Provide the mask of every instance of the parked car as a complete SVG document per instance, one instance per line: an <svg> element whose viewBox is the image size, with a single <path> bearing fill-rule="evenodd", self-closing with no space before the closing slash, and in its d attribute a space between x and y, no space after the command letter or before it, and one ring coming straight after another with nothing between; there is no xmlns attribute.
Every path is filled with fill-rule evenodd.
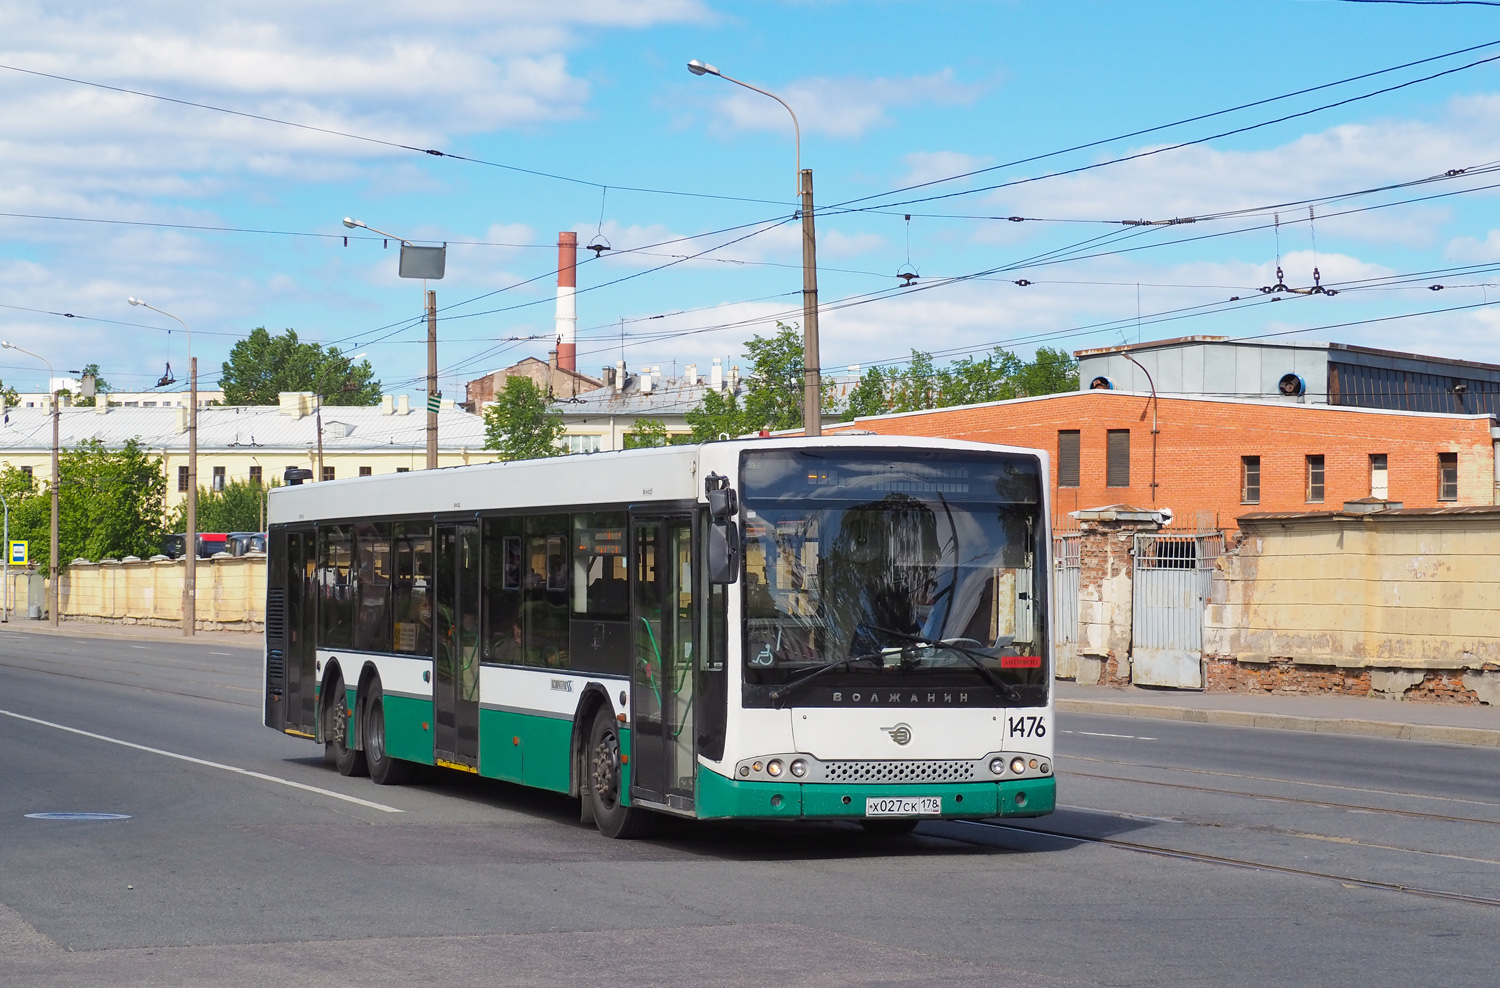
<svg viewBox="0 0 1500 988"><path fill-rule="evenodd" d="M266 534L262 532L233 532L228 535L228 551L235 556L242 556L249 552L267 552Z"/></svg>
<svg viewBox="0 0 1500 988"><path fill-rule="evenodd" d="M228 533L199 533L197 537L197 558L210 558L216 553L228 551ZM168 534L163 538L162 553L172 559L180 558L184 555L185 533Z"/></svg>

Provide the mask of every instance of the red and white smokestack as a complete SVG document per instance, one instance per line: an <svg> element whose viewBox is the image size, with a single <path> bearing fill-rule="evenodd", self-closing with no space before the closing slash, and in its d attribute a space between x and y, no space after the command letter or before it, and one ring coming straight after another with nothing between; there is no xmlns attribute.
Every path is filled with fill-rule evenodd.
<svg viewBox="0 0 1500 988"><path fill-rule="evenodd" d="M577 320L575 299L577 252L578 237L574 231L560 232L556 312L556 345L559 368L576 373L576 324Z"/></svg>

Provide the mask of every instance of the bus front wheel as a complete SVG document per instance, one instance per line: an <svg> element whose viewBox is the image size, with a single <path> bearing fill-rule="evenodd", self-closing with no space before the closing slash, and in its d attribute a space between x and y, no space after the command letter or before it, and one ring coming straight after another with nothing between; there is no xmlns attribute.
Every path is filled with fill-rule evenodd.
<svg viewBox="0 0 1500 988"><path fill-rule="evenodd" d="M646 811L622 805L621 792L626 783L617 722L607 704L598 711L591 726L584 767L588 784L588 799L592 802L593 817L600 832L610 838L629 839L641 836L649 829L650 819Z"/></svg>

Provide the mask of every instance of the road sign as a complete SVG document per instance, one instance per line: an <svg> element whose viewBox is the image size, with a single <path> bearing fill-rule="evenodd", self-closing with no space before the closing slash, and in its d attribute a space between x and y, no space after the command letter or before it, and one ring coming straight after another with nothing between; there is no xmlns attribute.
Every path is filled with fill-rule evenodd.
<svg viewBox="0 0 1500 988"><path fill-rule="evenodd" d="M435 413L440 411L442 398L441 392L431 392L428 397L427 406L427 411Z"/></svg>
<svg viewBox="0 0 1500 988"><path fill-rule="evenodd" d="M29 546L29 541L9 541L9 563L12 565L29 565L29 556L28 552Z"/></svg>

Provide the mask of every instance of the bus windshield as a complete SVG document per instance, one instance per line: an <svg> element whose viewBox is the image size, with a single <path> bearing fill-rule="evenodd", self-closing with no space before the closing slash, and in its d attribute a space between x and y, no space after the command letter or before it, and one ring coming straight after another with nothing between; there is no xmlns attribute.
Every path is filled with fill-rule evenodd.
<svg viewBox="0 0 1500 988"><path fill-rule="evenodd" d="M944 450L822 450L746 451L742 463L745 544L744 701L747 706L864 706L871 702L899 705L1033 705L1046 700L1045 555L1038 551L1047 535L1037 457Z"/></svg>

